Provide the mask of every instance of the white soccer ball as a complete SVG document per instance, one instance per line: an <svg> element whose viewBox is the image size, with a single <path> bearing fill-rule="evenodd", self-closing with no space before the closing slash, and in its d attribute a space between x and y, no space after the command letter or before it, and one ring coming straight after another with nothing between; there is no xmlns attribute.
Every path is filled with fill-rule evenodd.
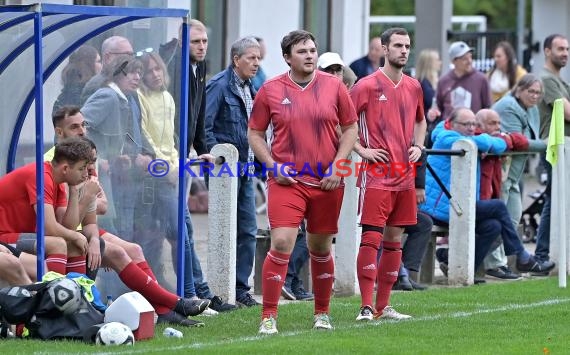
<svg viewBox="0 0 570 355"><path fill-rule="evenodd" d="M67 278L61 278L50 283L48 287L48 293L52 301L59 310L66 315L75 313L81 307L81 287L74 281Z"/></svg>
<svg viewBox="0 0 570 355"><path fill-rule="evenodd" d="M118 322L111 322L103 325L99 330L96 336L95 341L97 345L134 345L135 339L133 334L130 328L123 324Z"/></svg>

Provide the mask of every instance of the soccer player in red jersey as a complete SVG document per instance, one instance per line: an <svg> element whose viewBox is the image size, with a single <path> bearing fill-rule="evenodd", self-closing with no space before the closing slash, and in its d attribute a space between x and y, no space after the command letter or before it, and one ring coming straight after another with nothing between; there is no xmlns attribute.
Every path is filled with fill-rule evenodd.
<svg viewBox="0 0 570 355"><path fill-rule="evenodd" d="M271 231L271 247L264 262L262 274L263 310L259 334L277 334L276 322L278 302L285 279L290 255L295 243L299 225L303 219L307 220L307 240L310 257L315 300L313 329L333 329L329 316L329 306L334 275L334 263L330 252L333 236L338 230L337 224L344 191L341 175L337 170L337 161L346 158L353 147L357 136L357 117L346 88L338 78L317 70L317 46L314 36L309 32L298 30L285 35L281 43L283 57L290 67L290 71L265 82L256 96L249 124L248 140L256 156L269 171L268 190L268 214ZM273 130L271 152L265 140L266 130L271 123ZM342 133L338 136L336 130L338 125Z"/></svg>
<svg viewBox="0 0 570 355"><path fill-rule="evenodd" d="M360 80L352 89L350 94L360 119L361 142L355 144L355 150L364 160L358 183L361 189L361 214L362 236L357 261L357 273L362 300L361 308L357 320L371 320L375 317L401 319L410 317L398 313L389 306L390 290L397 279L401 258L401 237L405 226L417 224L416 197L414 187L414 164L421 157L426 129L424 114L422 89L418 81L402 73L407 62L410 50L410 37L404 28L390 28L383 33L381 37L386 60L385 66L374 73ZM374 308L372 302L375 281L377 284L377 294ZM381 244L383 249L379 262L377 262L377 255Z"/></svg>

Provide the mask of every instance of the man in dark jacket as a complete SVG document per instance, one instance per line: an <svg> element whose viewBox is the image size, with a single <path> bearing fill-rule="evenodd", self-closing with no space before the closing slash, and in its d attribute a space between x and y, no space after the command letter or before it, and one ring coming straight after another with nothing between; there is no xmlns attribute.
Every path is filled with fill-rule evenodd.
<svg viewBox="0 0 570 355"><path fill-rule="evenodd" d="M260 45L254 37L246 37L238 40L231 45L231 65L225 70L215 75L208 83L206 89L207 98L206 103L206 134L207 144L209 149L218 144L226 143L233 144L239 152L239 162L242 167L238 173L237 226L236 291L236 300L240 305L250 307L260 304L249 294L248 279L252 271L255 253L257 227L256 220L255 195L254 186L252 181L254 156L249 146L247 137L248 123L253 105L253 99L256 93L251 83L251 79L256 75L261 58L260 51Z"/></svg>
<svg viewBox="0 0 570 355"><path fill-rule="evenodd" d="M188 108L187 139L187 153L193 146L196 151L199 159L213 160L206 145L204 128L205 116L205 100L206 68L205 57L207 53L208 41L207 30L203 23L192 18L189 22L189 52L190 58ZM182 57L181 52L182 26L180 26L178 39L173 39L169 42L161 46L159 52L166 65L171 80L168 89L171 94L177 102L175 113L175 144L179 146L178 128L180 124L180 109L181 91L180 82ZM185 215L187 228L189 236L190 247L192 251L192 266L196 293L199 298L207 298L211 300L210 308L218 312L233 310L236 306L224 303L220 297L213 294L204 278L199 260L194 248L193 229L189 211L186 204Z"/></svg>
<svg viewBox="0 0 570 355"><path fill-rule="evenodd" d="M383 53L381 38L379 37L375 37L371 39L369 45L369 49L368 54L354 61L350 64L350 68L353 70L357 77L357 81L366 76L371 74L376 71L380 67L384 65L384 51Z"/></svg>

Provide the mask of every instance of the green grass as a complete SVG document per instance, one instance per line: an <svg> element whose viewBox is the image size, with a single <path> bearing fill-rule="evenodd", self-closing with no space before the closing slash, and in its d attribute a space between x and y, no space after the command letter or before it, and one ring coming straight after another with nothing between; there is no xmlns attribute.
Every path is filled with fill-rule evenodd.
<svg viewBox="0 0 570 355"><path fill-rule="evenodd" d="M569 354L570 290L558 288L557 277L516 282L498 283L462 288L434 288L424 292L394 293L391 300L392 305L401 312L414 315L414 319L401 322L386 322L358 323L354 320L359 308L359 297L343 298L334 298L330 307L335 329L332 333L311 331L313 302L287 304L280 307L278 324L279 334L275 336L257 337L260 308L244 309L214 317L204 318L207 327L196 329L181 329L184 333L184 339L166 338L161 334L164 327L157 327L155 339L139 342L133 347L98 347L77 342L44 342L32 340L0 340L0 354L25 353L58 354L106 352L111 353L159 353L166 354L196 352L227 354L249 354L254 353L275 354L339 354L512 354Z"/></svg>

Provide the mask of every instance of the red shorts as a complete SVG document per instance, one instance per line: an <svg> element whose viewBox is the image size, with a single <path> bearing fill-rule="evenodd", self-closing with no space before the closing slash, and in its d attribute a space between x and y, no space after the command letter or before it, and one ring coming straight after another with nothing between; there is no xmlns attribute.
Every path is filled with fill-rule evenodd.
<svg viewBox="0 0 570 355"><path fill-rule="evenodd" d="M381 227L387 226L400 226L415 225L417 222L417 206L415 189L400 191L391 191L371 188L367 188L361 191L363 202L361 220L361 225L369 225Z"/></svg>
<svg viewBox="0 0 570 355"><path fill-rule="evenodd" d="M100 237L104 235L106 232L107 234L107 231L101 228L99 228L99 235Z"/></svg>
<svg viewBox="0 0 570 355"><path fill-rule="evenodd" d="M344 186L331 191L326 191L322 190L318 187L314 187L300 182L292 185L280 185L271 178L268 182L268 207L267 209L270 229L282 227L298 228L304 217L307 221L306 229L308 233L317 234L334 234L338 232L338 220L342 203L344 191Z"/></svg>

